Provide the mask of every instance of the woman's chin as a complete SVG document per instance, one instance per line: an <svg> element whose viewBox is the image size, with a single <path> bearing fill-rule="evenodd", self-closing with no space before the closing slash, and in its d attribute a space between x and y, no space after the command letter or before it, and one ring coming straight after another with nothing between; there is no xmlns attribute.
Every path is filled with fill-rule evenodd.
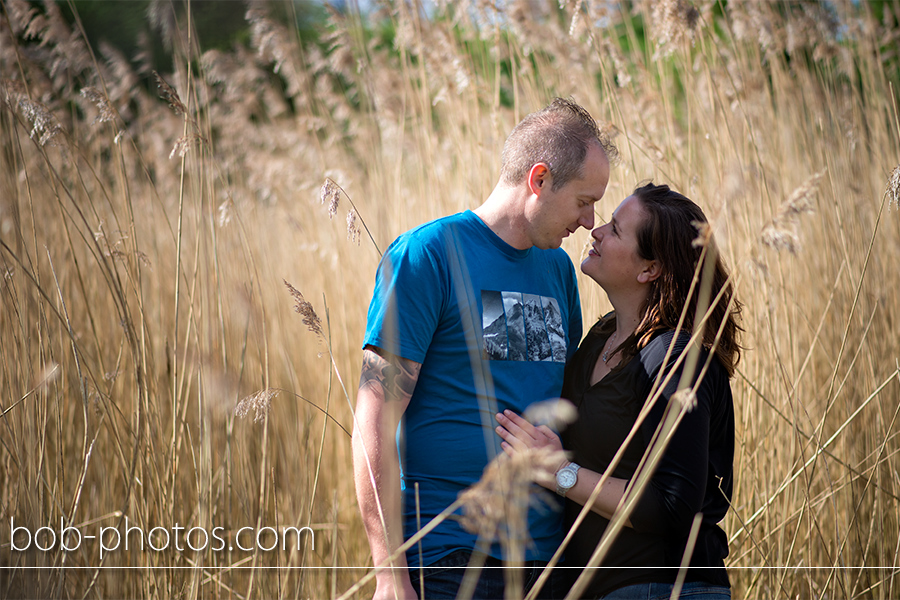
<svg viewBox="0 0 900 600"><path fill-rule="evenodd" d="M586 275L590 277L596 281L595 274L597 270L599 258L599 255L593 254L589 254L582 262L579 269Z"/></svg>

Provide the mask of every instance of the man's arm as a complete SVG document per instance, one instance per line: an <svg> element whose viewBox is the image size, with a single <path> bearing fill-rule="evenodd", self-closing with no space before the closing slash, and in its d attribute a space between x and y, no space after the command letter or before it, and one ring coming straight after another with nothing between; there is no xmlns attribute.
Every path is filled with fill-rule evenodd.
<svg viewBox="0 0 900 600"><path fill-rule="evenodd" d="M404 541L401 511L400 471L395 435L399 422L408 405L419 375L421 364L393 355L373 346L367 346L364 352L352 440L354 475L357 497L375 565L384 562ZM375 599L403 599L416 597L410 582L405 554L401 554L392 563L394 568L382 570L376 574L377 587Z"/></svg>

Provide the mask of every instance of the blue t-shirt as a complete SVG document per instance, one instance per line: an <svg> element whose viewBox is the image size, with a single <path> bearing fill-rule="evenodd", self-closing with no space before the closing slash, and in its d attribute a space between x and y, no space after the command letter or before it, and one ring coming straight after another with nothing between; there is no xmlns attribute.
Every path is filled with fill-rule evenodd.
<svg viewBox="0 0 900 600"><path fill-rule="evenodd" d="M564 250L515 249L498 237L471 210L427 223L400 236L386 251L377 272L375 290L369 309L365 343L423 365L398 435L404 493L403 510L405 538L418 531L414 487L418 483L422 527L456 500L458 493L478 481L488 461L501 451L494 414L507 408L522 414L531 403L560 396L566 359L574 353L582 334L582 319L574 267ZM555 505L532 508L529 513L529 535L532 541L526 551L526 560L549 560L562 538L562 511ZM457 549L473 549L478 538L462 529L452 516L422 539L422 564L428 565ZM407 552L410 567L419 567L418 546ZM502 559L500 546L493 544L491 555Z"/></svg>

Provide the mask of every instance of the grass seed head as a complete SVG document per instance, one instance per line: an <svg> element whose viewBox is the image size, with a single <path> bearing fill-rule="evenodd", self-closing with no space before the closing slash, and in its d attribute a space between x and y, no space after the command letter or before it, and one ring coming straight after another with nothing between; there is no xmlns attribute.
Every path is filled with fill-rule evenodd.
<svg viewBox="0 0 900 600"><path fill-rule="evenodd" d="M244 398L236 405L234 413L237 417L244 418L253 413L255 423L263 421L271 408L271 400L276 396L277 392L271 389L265 389Z"/></svg>
<svg viewBox="0 0 900 600"><path fill-rule="evenodd" d="M692 247L698 248L699 247L706 247L710 242L712 235L712 229L708 222L692 221L690 225L694 226L698 233L698 235L692 242Z"/></svg>
<svg viewBox="0 0 900 600"><path fill-rule="evenodd" d="M695 392L690 388L684 388L686 389L678 390L672 397L672 401L676 403L680 407L686 408L688 412L697 407L697 397Z"/></svg>
<svg viewBox="0 0 900 600"><path fill-rule="evenodd" d="M322 204L328 204L328 209L329 217L333 218L337 211L339 206L340 196L340 192L338 187L331 178L326 178L320 190L320 200Z"/></svg>
<svg viewBox="0 0 900 600"><path fill-rule="evenodd" d="M511 531L507 533L515 537L527 536L526 516L528 507L535 501L539 501L548 494L535 495L532 484L536 473L553 471L560 463L563 457L560 452L545 447L518 453L511 457L502 453L489 463L479 481L460 493L463 514L459 524L468 531L490 539L503 532L502 527L508 527ZM522 531L515 531L517 523L521 525Z"/></svg>
<svg viewBox="0 0 900 600"><path fill-rule="evenodd" d="M33 126L30 136L33 139L38 132L40 135L38 142L41 146L49 145L52 146L60 146L64 145L64 131L54 115L49 110L46 106L39 102L33 101L27 98L20 98L19 105L25 117L32 122Z"/></svg>
<svg viewBox="0 0 900 600"><path fill-rule="evenodd" d="M894 207L900 210L900 164L894 168L888 181L885 193L887 194L889 205Z"/></svg>
<svg viewBox="0 0 900 600"><path fill-rule="evenodd" d="M96 105L99 111L98 115L91 124L99 123L115 121L115 111L112 107L107 97L98 89L94 87L86 87L81 90L81 95L88 100Z"/></svg>
<svg viewBox="0 0 900 600"><path fill-rule="evenodd" d="M226 198L220 204L218 207L218 216L217 221L220 228L226 227L231 221L234 208L234 201L229 193Z"/></svg>
<svg viewBox="0 0 900 600"><path fill-rule="evenodd" d="M765 245L779 252L785 250L792 254L795 254L802 248L798 231L800 215L814 213L812 200L818 190L819 184L825 173L824 170L813 175L797 188L792 193L781 206L778 212L763 229L760 235L760 241Z"/></svg>
<svg viewBox="0 0 900 600"><path fill-rule="evenodd" d="M4 101L10 109L14 109L22 99L27 99L26 88L22 81L4 78L0 79L0 89Z"/></svg>
<svg viewBox="0 0 900 600"><path fill-rule="evenodd" d="M303 296L301 292L285 280L283 280L285 284L296 303L294 309L298 313L303 317L303 322L311 332L321 337L323 336L321 321L311 304Z"/></svg>
<svg viewBox="0 0 900 600"><path fill-rule="evenodd" d="M360 243L360 232L356 210L351 209L347 215L347 226L348 240L355 242L358 246Z"/></svg>
<svg viewBox="0 0 900 600"><path fill-rule="evenodd" d="M656 58L670 54L677 43L686 38L693 41L700 15L698 10L687 0L661 0L655 5L652 15L654 23L654 35L657 45L657 49L654 55Z"/></svg>
<svg viewBox="0 0 900 600"><path fill-rule="evenodd" d="M534 403L529 406L524 413L524 418L535 425L547 425L552 428L560 429L570 424L575 421L578 415L577 410L572 402L563 398L556 398Z"/></svg>
<svg viewBox="0 0 900 600"><path fill-rule="evenodd" d="M618 148L613 140L619 135L619 130L612 122L605 122L599 129L599 133L598 138L603 149L612 168L622 163Z"/></svg>
<svg viewBox="0 0 900 600"><path fill-rule="evenodd" d="M177 115L187 115L187 109L181 100L176 90L161 77L158 72L153 71L153 75L157 83L160 97L167 101L170 107L175 113Z"/></svg>
<svg viewBox="0 0 900 600"><path fill-rule="evenodd" d="M34 388L46 391L51 384L59 378L61 370L60 365L53 361L46 363L36 375L34 381Z"/></svg>
<svg viewBox="0 0 900 600"><path fill-rule="evenodd" d="M203 137L195 133L191 133L179 138L174 145L169 157L170 160L176 156L183 158L195 143L203 141Z"/></svg>

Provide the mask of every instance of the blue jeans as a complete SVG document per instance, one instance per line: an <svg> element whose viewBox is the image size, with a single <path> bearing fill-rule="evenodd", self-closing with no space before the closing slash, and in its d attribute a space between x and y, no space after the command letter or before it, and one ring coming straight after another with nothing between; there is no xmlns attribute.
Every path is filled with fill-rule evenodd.
<svg viewBox="0 0 900 600"><path fill-rule="evenodd" d="M475 568L467 569L472 553L467 550L457 550L421 570L424 577L424 597L420 585L420 573L418 569L409 571L411 582L421 600L455 599L467 573L474 572ZM478 574L478 580L472 595L472 600L500 600L504 599L505 571L501 560L487 556L483 567ZM522 568L523 591L527 592L539 577L546 563L539 561L527 561ZM539 598L551 597L552 592L551 588L553 577L539 593Z"/></svg>
<svg viewBox="0 0 900 600"><path fill-rule="evenodd" d="M645 583L630 585L616 590L602 597L605 600L669 600L675 584L661 583ZM731 600L731 590L727 587L713 585L706 582L684 582L679 598L686 599L719 600Z"/></svg>

